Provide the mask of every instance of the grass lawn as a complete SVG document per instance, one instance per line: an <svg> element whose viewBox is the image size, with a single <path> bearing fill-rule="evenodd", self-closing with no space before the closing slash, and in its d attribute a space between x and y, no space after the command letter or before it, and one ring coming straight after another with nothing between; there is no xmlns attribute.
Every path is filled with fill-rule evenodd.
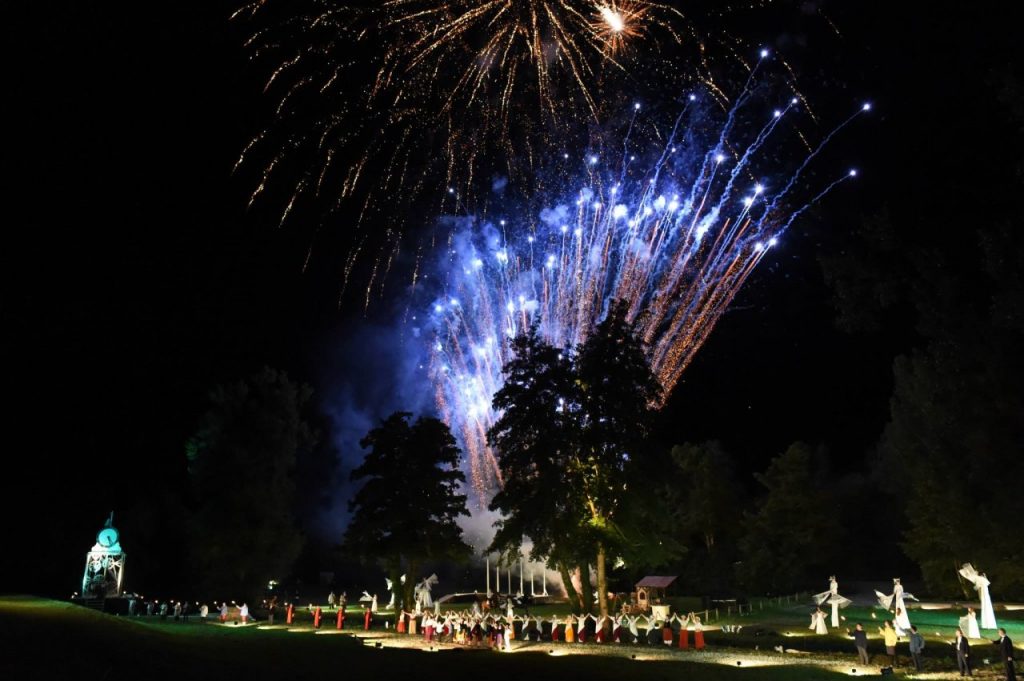
<svg viewBox="0 0 1024 681"><path fill-rule="evenodd" d="M376 630L368 635L359 630L336 636L329 617L322 632L315 635L305 617L294 627L227 626L117 617L96 613L71 604L27 597L0 597L0 679L206 679L321 679L326 677L440 679L481 678L566 679L662 680L692 678L709 681L827 680L846 676L854 666L851 643L841 636L784 636L801 628L802 612L796 608L781 608L741 618L745 630L739 634L708 631L709 650L703 653L676 651L653 647L608 644L604 646L518 642L512 654L447 646L434 651L422 650L420 639ZM925 651L937 653L925 678L943 678L953 669L934 644ZM810 652L782 654L770 650L775 641ZM859 674L878 675L877 667ZM356 623L356 612L351 612L348 624Z"/></svg>

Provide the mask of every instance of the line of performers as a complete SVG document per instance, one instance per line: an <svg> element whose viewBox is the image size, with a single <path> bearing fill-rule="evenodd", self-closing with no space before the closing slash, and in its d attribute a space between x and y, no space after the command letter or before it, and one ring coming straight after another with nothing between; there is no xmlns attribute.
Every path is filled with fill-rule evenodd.
<svg viewBox="0 0 1024 681"><path fill-rule="evenodd" d="M699 616L691 613L684 617L674 615L668 619L651 617L644 615L631 616L625 615L618 616L570 615L564 618L547 619L530 615L478 615L470 612L420 613L403 611L398 621L397 632L412 635L422 634L427 642L439 641L468 645L484 645L510 647L512 640L544 641L574 643L592 642L598 644L609 642L656 645L660 644L677 648L701 650L705 648L704 631Z"/></svg>

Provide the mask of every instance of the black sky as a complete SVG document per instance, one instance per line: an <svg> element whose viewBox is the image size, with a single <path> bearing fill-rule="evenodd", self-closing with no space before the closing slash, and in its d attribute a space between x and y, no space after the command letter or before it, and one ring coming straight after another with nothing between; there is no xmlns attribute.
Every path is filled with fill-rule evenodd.
<svg viewBox="0 0 1024 681"><path fill-rule="evenodd" d="M227 21L232 2L172 3L22 3L9 22L13 58L5 66L5 183L2 322L6 381L5 523L24 525L26 547L55 566L34 587L53 592L55 575L67 574L68 590L97 525L111 508L131 508L162 490L183 485L183 442L195 426L207 389L271 364L315 385L328 413L368 410L383 388L340 352L367 333L361 310L336 308L339 261L328 258L306 275L301 269L306 243L296 230L276 229L270 212L246 211L247 183L230 175L237 154L268 114L260 79L241 44L245 32ZM1002 3L979 3L967 8L930 2L827 4L839 36L807 10L815 5L783 3L748 31L791 56L810 95L827 99L830 112L869 98L877 110L839 148L862 172L862 178L805 219L774 256L777 262L759 271L715 332L669 404L675 441L722 438L750 473L795 439L827 444L843 469L859 467L887 419L892 357L914 344L913 321L896 322L874 336L851 336L834 329L830 298L817 261L818 254L841 252L849 228L888 205L898 215L938 214L937 201L958 215L984 219L987 178L1007 166L987 79L1010 58L1013 30Z"/></svg>

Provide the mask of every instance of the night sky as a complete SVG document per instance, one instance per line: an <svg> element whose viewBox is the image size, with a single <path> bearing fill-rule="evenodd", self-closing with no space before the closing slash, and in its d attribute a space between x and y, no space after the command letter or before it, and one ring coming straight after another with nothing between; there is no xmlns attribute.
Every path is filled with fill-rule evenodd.
<svg viewBox="0 0 1024 681"><path fill-rule="evenodd" d="M5 63L6 174L2 318L5 371L5 527L22 527L16 541L48 567L28 578L6 560L4 589L65 595L75 587L82 555L109 510L127 514L156 496L186 484L183 450L213 385L243 377L269 364L315 386L319 407L333 419L343 470L361 457L351 438L392 408L430 403L388 374L391 319L400 302L392 298L364 311L350 301L337 306L345 226L321 238L312 267L303 272L310 231L288 225L279 229L270 208L245 209L253 177L230 172L240 150L268 119L270 103L261 93L265 71L252 65L242 44L247 31L227 20L235 2L193 3L74 2L20 9L9 21L13 59ZM893 357L915 346L914 319L894 316L873 334L848 334L835 327L831 292L824 282L819 257L844 253L848 233L864 219L887 207L905 238L956 242L945 217L985 220L987 183L1012 165L992 103L991 76L1005 65L1014 27L987 2L949 10L934 2L825 4L839 35L805 3L781 2L742 30L751 42L770 45L790 56L811 99L827 97L830 114L870 99L876 110L838 143L837 152L863 174L805 217L743 290L666 406L664 438L676 442L721 439L738 460L746 483L793 440L827 445L836 471L861 470L888 417ZM336 517L313 529L329 540L339 539Z"/></svg>

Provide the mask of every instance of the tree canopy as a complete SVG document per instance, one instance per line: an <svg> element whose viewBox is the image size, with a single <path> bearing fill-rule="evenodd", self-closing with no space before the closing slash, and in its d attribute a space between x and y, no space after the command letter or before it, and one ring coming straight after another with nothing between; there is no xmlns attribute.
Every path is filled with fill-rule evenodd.
<svg viewBox="0 0 1024 681"><path fill-rule="evenodd" d="M601 612L607 613L607 560L627 548L620 511L630 490L628 472L632 459L641 456L649 445L654 405L661 389L647 362L642 343L623 303L613 303L604 319L593 330L578 351L555 348L542 339L536 326L511 341L512 359L504 366L505 383L492 402L501 415L489 432L489 442L497 452L505 484L490 506L503 513L492 549L503 550L518 546L525 535L534 542L533 555L556 562L568 586L567 567L578 566L585 572L580 607L589 611L588 567L591 560L596 567Z"/></svg>
<svg viewBox="0 0 1024 681"><path fill-rule="evenodd" d="M462 560L469 557L471 550L464 540L457 521L459 516L468 514L465 495L459 493L460 485L465 484L465 476L458 468L460 451L447 425L435 418L421 417L411 424L409 412L394 412L360 441L361 447L370 449L362 464L351 472L352 481L365 481L348 505L353 514L345 534L344 549L366 560L379 560L396 586L402 573L407 575L402 596L405 607L411 607L413 592L421 565L430 560Z"/></svg>
<svg viewBox="0 0 1024 681"><path fill-rule="evenodd" d="M316 439L303 414L312 393L308 386L296 384L282 371L267 368L247 380L216 387L210 395L211 406L203 417L198 432L187 444L187 455L195 503L189 519L191 552L199 583L209 591L253 597L258 596L270 580L286 577L304 542L294 520L296 452L311 447Z"/></svg>

